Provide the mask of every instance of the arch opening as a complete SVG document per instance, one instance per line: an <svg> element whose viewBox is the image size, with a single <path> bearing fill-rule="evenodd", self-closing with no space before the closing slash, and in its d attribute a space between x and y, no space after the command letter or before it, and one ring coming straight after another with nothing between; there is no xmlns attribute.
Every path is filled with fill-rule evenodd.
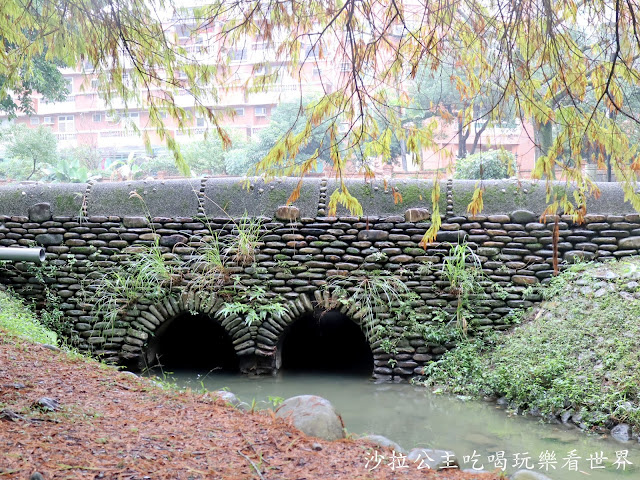
<svg viewBox="0 0 640 480"><path fill-rule="evenodd" d="M292 324L283 338L281 345L282 359L281 370L294 371L308 371L369 375L373 372L373 354L364 334L358 325L345 315L337 311L328 311L318 315L313 313L309 313L301 317Z"/></svg>
<svg viewBox="0 0 640 480"><path fill-rule="evenodd" d="M184 312L160 327L151 341L147 349L146 359L149 366L160 366L167 371L187 370L207 372L214 371L239 372L239 362L230 337L224 329L212 318L205 314L199 314L193 315L188 312Z"/></svg>

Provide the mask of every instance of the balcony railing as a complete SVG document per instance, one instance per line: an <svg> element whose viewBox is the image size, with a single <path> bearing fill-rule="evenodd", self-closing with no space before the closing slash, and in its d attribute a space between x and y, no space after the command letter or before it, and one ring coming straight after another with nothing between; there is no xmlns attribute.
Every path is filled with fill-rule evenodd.
<svg viewBox="0 0 640 480"><path fill-rule="evenodd" d="M198 127L194 128L190 128L184 131L176 130L175 132L176 136L198 135L200 135L204 134L207 129L206 127Z"/></svg>
<svg viewBox="0 0 640 480"><path fill-rule="evenodd" d="M99 134L100 137L136 137L140 135L137 131L131 130L126 129L124 130L110 130L100 131Z"/></svg>
<svg viewBox="0 0 640 480"><path fill-rule="evenodd" d="M58 141L63 141L72 140L76 139L78 133L74 132L60 132L58 133L54 133L55 136Z"/></svg>

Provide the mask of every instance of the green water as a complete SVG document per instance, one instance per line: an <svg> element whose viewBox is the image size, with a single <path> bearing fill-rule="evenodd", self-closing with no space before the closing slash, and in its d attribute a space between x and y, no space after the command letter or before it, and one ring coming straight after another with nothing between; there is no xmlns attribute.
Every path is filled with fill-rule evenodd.
<svg viewBox="0 0 640 480"><path fill-rule="evenodd" d="M604 436L593 436L559 425L544 424L535 419L511 415L489 403L462 400L455 397L433 394L426 389L405 384L375 384L363 377L314 374L283 373L276 377L253 377L225 374L210 374L205 377L190 372L177 372L172 375L177 384L199 390L203 386L209 390L227 389L249 404L253 402L265 409L269 404L269 397L288 397L305 394L319 395L331 401L341 415L349 432L357 434L373 433L386 436L408 450L416 447L454 450L463 468L473 468L472 459L464 464L463 459L477 454L475 466L491 470L495 469L496 452L504 452L508 472L514 471L515 455L522 459L529 457L534 470L545 474L554 480L591 479L599 480L618 479L640 479L640 446L637 442L622 444ZM627 459L634 464L616 468L616 453L628 449ZM577 458L577 471L571 471L566 463L572 450ZM603 461L603 469L596 468L597 462L587 460L601 454L608 459ZM550 457L548 471L540 468L540 454ZM383 463L377 468L392 468ZM418 467L408 462L412 469ZM556 463L551 462L554 455Z"/></svg>

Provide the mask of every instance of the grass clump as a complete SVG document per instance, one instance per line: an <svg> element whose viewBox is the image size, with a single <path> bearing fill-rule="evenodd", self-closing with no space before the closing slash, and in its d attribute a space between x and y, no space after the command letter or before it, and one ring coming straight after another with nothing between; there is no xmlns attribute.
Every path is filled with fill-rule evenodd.
<svg viewBox="0 0 640 480"><path fill-rule="evenodd" d="M521 326L506 335L491 334L483 338L471 339L443 356L442 360L429 366L425 372L428 377L425 383L457 394L506 397L512 408L555 415L569 414L580 427L604 426L608 428L620 421L640 427L640 306L639 297L640 259L633 259L606 264L579 265L570 268L554 280L546 292L546 301L528 315Z"/></svg>
<svg viewBox="0 0 640 480"><path fill-rule="evenodd" d="M136 250L129 255L126 261L114 268L103 271L98 284L86 287L84 292L86 301L96 299L93 310L96 315L100 315L112 325L122 313L141 298L152 300L158 300L165 297L177 273L175 266L166 260L156 239L152 245L142 245L136 246Z"/></svg>
<svg viewBox="0 0 640 480"><path fill-rule="evenodd" d="M32 311L24 305L22 301L11 295L0 290L0 331L25 338L34 342L57 345L57 336L53 331L49 330L40 323Z"/></svg>

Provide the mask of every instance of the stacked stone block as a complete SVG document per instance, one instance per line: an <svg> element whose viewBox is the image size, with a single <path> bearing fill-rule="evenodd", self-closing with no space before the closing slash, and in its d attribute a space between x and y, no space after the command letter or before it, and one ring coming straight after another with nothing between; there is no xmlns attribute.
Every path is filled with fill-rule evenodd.
<svg viewBox="0 0 640 480"><path fill-rule="evenodd" d="M553 230L557 227L559 261L614 258L637 254L640 247L640 216L625 205L601 201L580 225L567 216L549 216L541 223L542 206L532 201L533 207L491 204L482 215L467 215L460 206L471 186L452 181L443 186L442 224L435 244L424 250L419 245L430 224L429 198L412 199L405 205L394 205L381 185L371 190L370 204L375 206L378 196L384 198L378 213L369 211L365 217L324 215L327 202L327 181L309 180L301 204L288 207L285 201L296 182L286 180L264 186L257 180L246 197L231 179L192 182L137 182L60 188L69 201L61 202L56 195L57 186L16 186L0 188L0 246L42 246L46 249L47 261L56 271L44 281L60 297L70 336L78 337L78 346L114 362L127 363L147 361L151 340L165 324L184 312L199 311L211 315L228 332L244 371L273 372L279 368L282 341L290 325L304 314L334 307L322 288L329 276L348 276L363 270L387 270L399 276L420 297L415 309L418 321L430 323L436 307L454 314L457 300L440 271L452 244L465 241L481 261L488 287L493 282L506 288L501 294L489 289L474 298L474 329L508 329L506 317L513 309L529 307L541 297L528 287L549 282L553 274ZM261 221L263 234L254 265L232 264L229 270L245 285L262 285L268 287L268 298L281 298L287 313L270 317L260 325L247 326L243 319L218 313L224 301L208 293L176 295L160 302L141 301L112 324L91 316L93 283L102 275L99 269L114 267L139 245L149 245L157 239L166 258L187 265L198 246L216 231L222 238L237 235L235 223L223 213L224 195L234 192L241 200L229 196L226 207L233 212L238 223L242 212ZM384 350L379 341L371 344L374 360L374 376L383 381L408 380L455 345L432 343L415 334L403 337L393 355ZM44 287L24 263L16 263L0 280L22 295L44 304ZM356 306L341 306L343 313L356 322L362 317ZM509 197L509 182L487 186ZM132 189L148 201L145 206L126 194ZM186 285L194 273L185 268L182 286ZM607 187L609 195L617 199L620 188ZM617 210L613 213L601 212L604 207ZM379 322L389 317L380 311ZM400 334L405 324L394 326ZM421 189L429 182L416 182Z"/></svg>

